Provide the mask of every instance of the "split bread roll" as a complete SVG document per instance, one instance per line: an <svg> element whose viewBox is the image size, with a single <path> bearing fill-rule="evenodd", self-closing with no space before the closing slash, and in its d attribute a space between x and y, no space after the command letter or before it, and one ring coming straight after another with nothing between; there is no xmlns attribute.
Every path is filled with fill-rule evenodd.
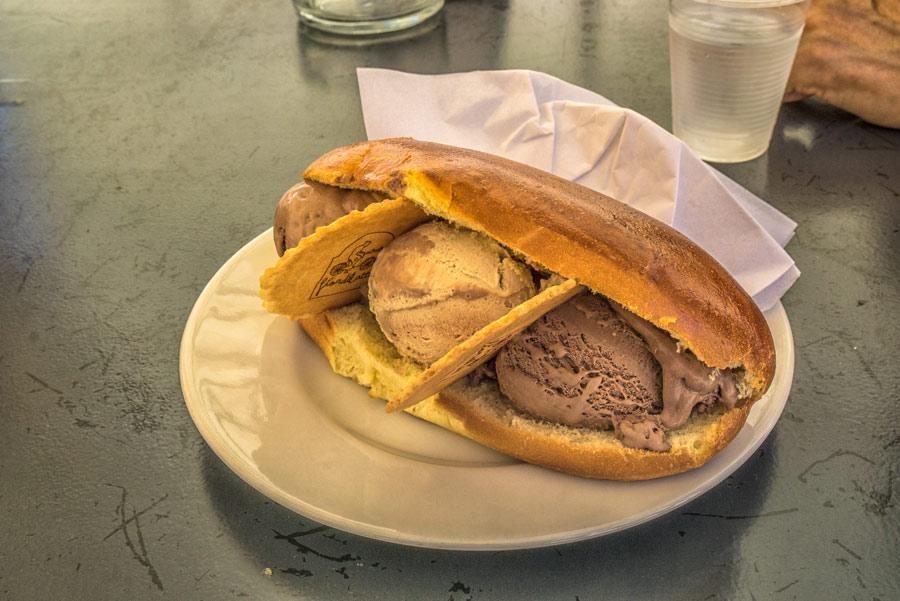
<svg viewBox="0 0 900 601"><path fill-rule="evenodd" d="M372 191L391 199L408 199L427 215L486 235L547 278L573 281L661 329L708 367L733 373L738 393L738 405L693 415L684 426L668 431L669 450L663 452L627 447L611 431L569 426L532 417L513 408L491 378L463 377L406 411L520 460L581 476L623 480L649 479L682 472L702 465L738 434L753 403L767 391L775 370L774 344L764 318L752 300L714 259L677 231L613 199L547 173L505 159L473 151L407 139L389 139L340 147L315 160L303 174L306 181L347 189ZM351 300L313 315L276 308L291 306L284 287L273 286L269 272L263 277L261 294L267 307L297 320L324 352L334 370L370 388L372 396L393 399L427 368L401 355L385 337L367 306ZM341 227L341 219L315 233Z"/></svg>

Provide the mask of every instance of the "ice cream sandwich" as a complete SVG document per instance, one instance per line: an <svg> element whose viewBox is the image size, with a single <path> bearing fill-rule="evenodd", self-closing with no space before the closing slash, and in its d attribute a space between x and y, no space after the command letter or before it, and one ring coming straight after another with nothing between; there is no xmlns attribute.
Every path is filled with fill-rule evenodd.
<svg viewBox="0 0 900 601"><path fill-rule="evenodd" d="M275 244L282 258L261 277L261 295L266 309L297 320L324 352L335 372L354 379L396 407L525 461L585 477L632 480L660 477L699 467L731 441L745 421L751 405L766 392L774 372L774 347L766 322L752 300L712 257L673 229L606 196L527 166L483 153L408 139L389 139L339 147L316 160L304 171L305 182L287 192L276 209Z"/></svg>

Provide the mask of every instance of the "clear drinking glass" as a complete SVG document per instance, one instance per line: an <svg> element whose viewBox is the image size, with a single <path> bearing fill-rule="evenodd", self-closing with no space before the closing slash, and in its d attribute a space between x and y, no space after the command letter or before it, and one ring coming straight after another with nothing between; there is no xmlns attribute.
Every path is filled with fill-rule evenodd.
<svg viewBox="0 0 900 601"><path fill-rule="evenodd" d="M444 6L444 0L293 0L301 22L311 27L329 32L350 35L372 35L397 31L418 25L438 12Z"/></svg>
<svg viewBox="0 0 900 601"><path fill-rule="evenodd" d="M673 133L691 147L701 158L716 162L739 162L759 157L768 148L804 23L809 0L669 0L669 21Z"/></svg>

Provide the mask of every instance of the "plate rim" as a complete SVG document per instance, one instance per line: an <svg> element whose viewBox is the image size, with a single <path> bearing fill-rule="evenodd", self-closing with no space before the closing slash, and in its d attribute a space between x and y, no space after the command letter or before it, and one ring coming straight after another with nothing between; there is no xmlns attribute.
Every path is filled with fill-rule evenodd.
<svg viewBox="0 0 900 601"><path fill-rule="evenodd" d="M762 434L722 467L714 477L693 488L671 502L602 525L540 535L489 542L466 539L449 539L441 540L345 517L302 500L271 483L259 469L252 466L217 435L205 412L200 411L201 403L191 402L193 395L202 395L190 385L188 375L193 365L191 354L192 342L203 307L235 264L266 238L272 239L272 227L248 241L221 265L203 288L191 308L183 330L179 347L179 377L184 401L192 421L208 447L234 474L261 494L303 517L345 532L385 542L421 548L466 551L508 551L549 547L602 537L652 521L683 506L716 487L746 462L771 434L786 406L792 386L795 363L795 344L789 318L780 300L764 314L783 323L786 345L784 357L777 357L777 370L782 372L787 383L778 407L772 407L755 426L763 430ZM542 470L546 468L525 463L504 466L526 470Z"/></svg>

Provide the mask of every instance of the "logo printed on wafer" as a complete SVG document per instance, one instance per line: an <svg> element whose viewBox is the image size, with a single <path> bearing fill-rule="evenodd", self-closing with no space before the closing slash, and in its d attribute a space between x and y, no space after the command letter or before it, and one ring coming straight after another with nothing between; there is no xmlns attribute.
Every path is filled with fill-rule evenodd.
<svg viewBox="0 0 900 601"><path fill-rule="evenodd" d="M309 298L311 300L317 298L339 294L355 289L368 279L371 269L380 250L394 239L395 235L389 232L371 232L356 239L336 256L332 258Z"/></svg>

